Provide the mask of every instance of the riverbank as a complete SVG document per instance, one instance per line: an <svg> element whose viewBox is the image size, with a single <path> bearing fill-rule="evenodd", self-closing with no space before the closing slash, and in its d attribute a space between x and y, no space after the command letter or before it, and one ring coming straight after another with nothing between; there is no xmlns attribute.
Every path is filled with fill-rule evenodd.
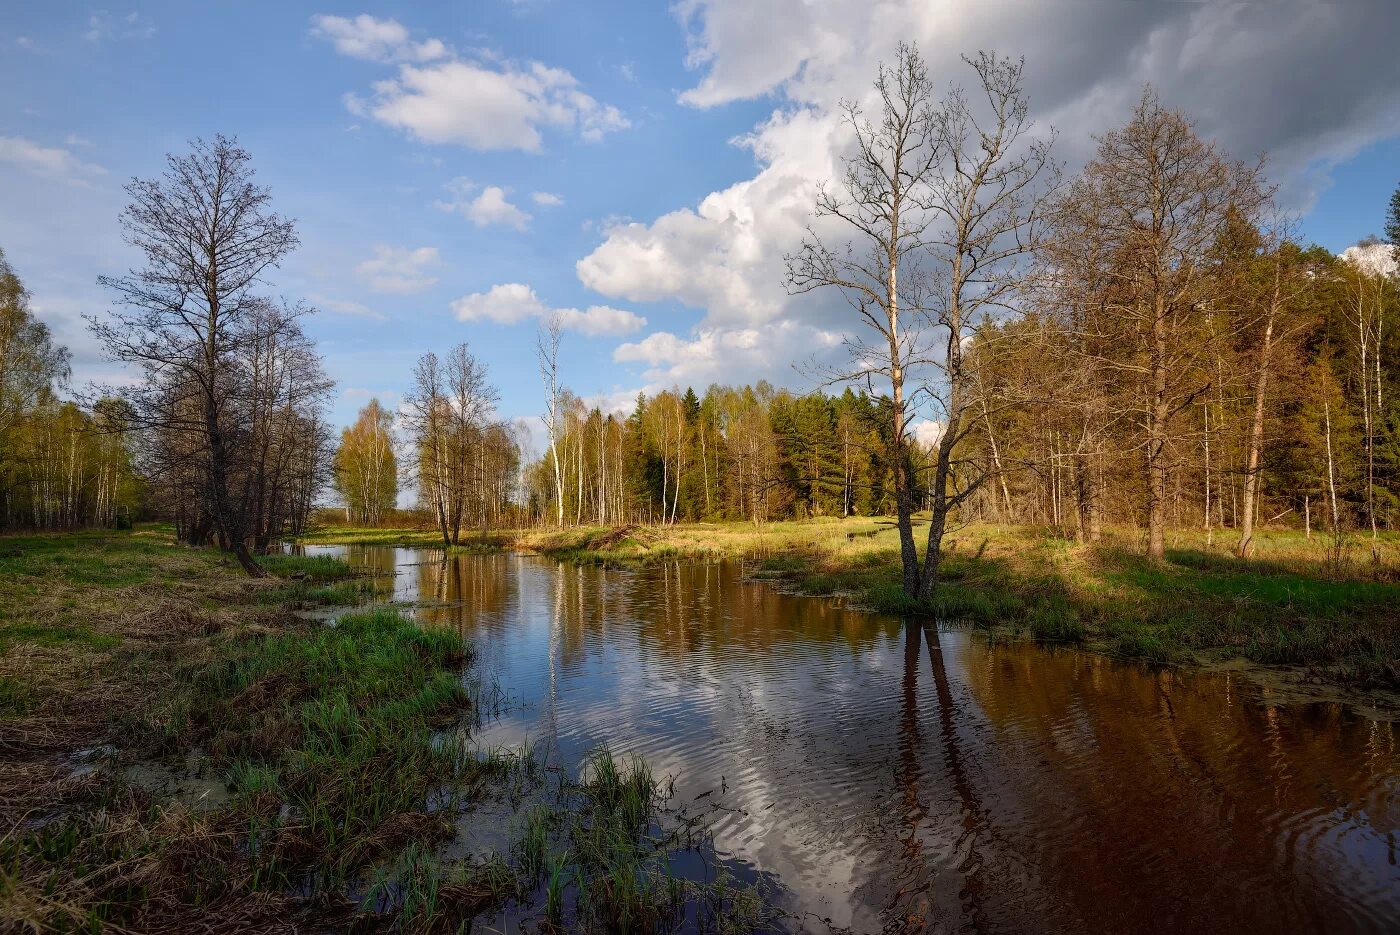
<svg viewBox="0 0 1400 935"><path fill-rule="evenodd" d="M269 579L248 580L225 555L176 545L167 529L134 532L0 537L0 930L73 930L250 932L394 927L402 931L446 931L515 902L544 928L569 923L581 930L607 930L621 917L661 919L703 902L714 917L742 932L764 918L761 904L741 886L716 892L669 875L667 856L701 838L692 822L667 819L661 785L642 765L596 750L581 776L545 776L530 750L479 750L471 737L481 710L469 687L470 649L456 632L422 627L384 606L342 613L330 627L295 612L316 606L353 604L372 594L374 583L341 561L324 557L266 556ZM487 802L520 801L530 794L542 801L518 822L512 807L501 811L503 851L447 860L441 853L458 835L457 818Z"/></svg>
<svg viewBox="0 0 1400 935"><path fill-rule="evenodd" d="M1243 561L1233 556L1234 533L1174 532L1165 563L1147 561L1135 530L1109 530L1099 545L1080 545L1037 528L972 525L949 536L943 583L928 604L907 599L900 588L896 530L887 518L777 522L757 529L749 524L680 524L676 526L507 531L464 538L465 549L513 548L582 563L731 559L754 563L750 574L811 595L838 595L878 611L929 615L986 629L998 636L1023 635L1152 663L1220 665L1239 660L1259 665L1289 667L1291 681L1342 686L1357 692L1400 690L1400 537L1381 538L1378 563L1371 560L1369 539L1358 539L1331 555L1322 537L1287 531L1265 531L1257 537L1257 556ZM441 546L435 532L327 528L303 541Z"/></svg>

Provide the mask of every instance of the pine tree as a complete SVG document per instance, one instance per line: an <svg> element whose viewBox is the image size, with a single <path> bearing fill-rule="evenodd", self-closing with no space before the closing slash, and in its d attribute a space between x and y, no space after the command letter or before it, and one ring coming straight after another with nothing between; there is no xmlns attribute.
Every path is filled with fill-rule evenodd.
<svg viewBox="0 0 1400 935"><path fill-rule="evenodd" d="M1400 185L1397 185L1395 192L1391 196L1386 218L1385 233L1386 240L1391 244L1397 263L1397 276L1400 276Z"/></svg>

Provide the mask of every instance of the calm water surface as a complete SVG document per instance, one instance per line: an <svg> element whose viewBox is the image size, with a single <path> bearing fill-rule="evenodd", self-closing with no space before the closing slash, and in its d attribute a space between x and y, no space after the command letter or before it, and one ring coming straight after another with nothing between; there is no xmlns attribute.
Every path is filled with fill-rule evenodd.
<svg viewBox="0 0 1400 935"><path fill-rule="evenodd" d="M380 546L310 549L340 555L392 577L395 600L414 602L421 621L457 630L477 648L480 672L497 682L510 703L477 734L484 747L541 743L552 763L568 768L599 743L643 756L658 776L674 776L678 799L709 809L719 852L781 886L781 904L805 918L806 928L847 927L856 931L1142 932L1147 931L1400 931L1400 728L1332 703L1274 706L1263 689L1238 675L1160 672L1084 653L1025 644L991 645L978 634L844 609L833 601L789 595L745 579L739 564L669 564L637 569L578 568L524 555L457 556Z"/></svg>

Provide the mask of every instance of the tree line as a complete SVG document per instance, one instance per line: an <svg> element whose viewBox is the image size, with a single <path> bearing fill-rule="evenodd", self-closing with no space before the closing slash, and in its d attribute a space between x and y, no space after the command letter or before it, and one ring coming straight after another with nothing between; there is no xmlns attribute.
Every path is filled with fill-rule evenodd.
<svg viewBox="0 0 1400 935"><path fill-rule="evenodd" d="M860 398L777 393L767 387L674 391L641 400L627 419L588 410L559 385L557 325L539 340L548 448L524 477L531 513L561 524L741 517L754 521L797 515L891 512L897 517L906 592L926 598L937 584L944 537L952 524L981 519L1049 524L1092 542L1109 522L1143 526L1148 556L1162 558L1168 528L1235 529L1241 556L1251 554L1258 525L1276 522L1325 527L1335 539L1358 527L1376 537L1400 519L1400 408L1396 402L1399 311L1393 256L1400 239L1400 191L1391 199L1385 241L1365 242L1347 262L1301 242L1278 206L1263 163L1233 160L1147 88L1127 124L1098 136L1095 156L1069 180L1052 156L1054 133L1035 130L1019 61L984 53L965 59L975 81L937 98L917 48L900 46L895 64L877 71L877 113L842 105L851 150L840 177L820 185L808 237L786 261L791 292L839 291L852 308L848 363L821 372L822 385L879 387ZM923 559L915 546L913 513L929 512ZM922 417L936 425L936 439L923 445L911 433Z"/></svg>
<svg viewBox="0 0 1400 935"><path fill-rule="evenodd" d="M88 410L57 396L69 380L69 353L54 341L47 327L35 317L24 285L0 250L0 528L58 529L128 524L139 509L142 489L123 441L124 410L117 401L105 398Z"/></svg>

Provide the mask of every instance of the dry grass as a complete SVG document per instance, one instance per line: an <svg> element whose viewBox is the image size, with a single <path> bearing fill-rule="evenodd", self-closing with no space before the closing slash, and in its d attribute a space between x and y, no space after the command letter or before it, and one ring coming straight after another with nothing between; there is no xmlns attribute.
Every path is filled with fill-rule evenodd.
<svg viewBox="0 0 1400 935"><path fill-rule="evenodd" d="M247 890L246 821L231 814L211 817L178 805L156 803L131 784L117 781L104 768L114 750L144 744L157 712L181 687L181 673L218 654L218 645L232 635L286 630L289 620L281 603L268 596L305 586L274 578L251 581L217 553L175 546L169 530L154 528L133 533L40 535L0 538L0 931L72 930L97 924L90 908L140 894L139 909L111 931L191 932L190 905L201 905L200 930L212 932L305 930L306 912L287 897ZM61 827L39 850L26 844L34 832Z"/></svg>

